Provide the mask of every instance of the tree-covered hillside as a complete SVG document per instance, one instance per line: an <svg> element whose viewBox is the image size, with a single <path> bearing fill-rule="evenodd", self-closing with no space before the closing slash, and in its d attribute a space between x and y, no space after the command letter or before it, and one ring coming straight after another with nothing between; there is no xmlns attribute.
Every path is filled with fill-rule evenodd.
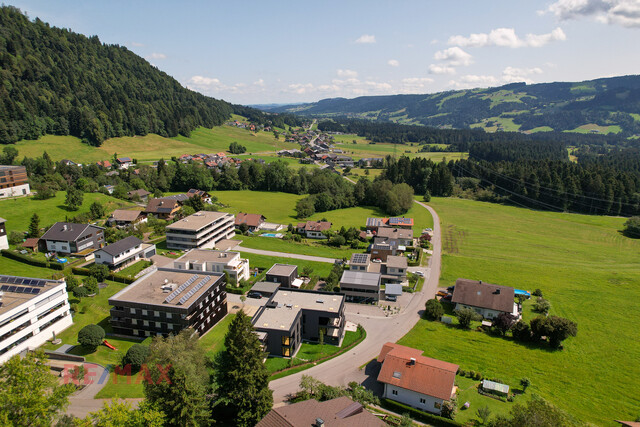
<svg viewBox="0 0 640 427"><path fill-rule="evenodd" d="M480 127L490 130L549 131L572 131L588 133L621 132L626 135L640 134L640 80L640 76L623 76L573 83L567 82L534 84L516 83L494 88L451 91L420 95L367 96L350 99L341 98L325 99L315 103L276 107L267 110L278 112L289 112L320 117L343 117L362 118L406 124L419 124L428 126L461 128Z"/></svg>
<svg viewBox="0 0 640 427"><path fill-rule="evenodd" d="M45 134L71 135L79 137L94 145L100 145L106 138L154 133L164 136L189 135L190 131L199 126L211 127L222 124L232 113L232 106L225 102L208 97L184 88L174 79L124 47L101 43L97 36L87 37L68 30L52 27L38 19L32 22L15 7L0 7L0 137L0 143L10 143L23 139L36 139Z"/></svg>

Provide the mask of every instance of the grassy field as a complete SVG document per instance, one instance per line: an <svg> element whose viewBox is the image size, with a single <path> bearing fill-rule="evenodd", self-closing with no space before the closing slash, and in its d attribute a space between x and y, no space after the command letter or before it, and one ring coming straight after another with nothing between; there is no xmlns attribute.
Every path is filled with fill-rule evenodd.
<svg viewBox="0 0 640 427"><path fill-rule="evenodd" d="M314 273L321 277L326 278L331 271L333 264L329 263L301 260L292 258L278 257L274 257L249 253L244 252L240 252L242 257L248 259L251 268L257 267L260 269L269 269L276 263L289 264L298 266L298 272L300 276L303 269L307 266L311 267Z"/></svg>
<svg viewBox="0 0 640 427"><path fill-rule="evenodd" d="M324 218L333 223L332 229L338 229L342 226L359 228L365 226L367 217L388 217L385 213L379 209L374 207L355 207L325 212L317 213L310 217L309 220L319 220ZM423 229L428 227L432 227L433 223L433 219L427 210L414 203L410 210L402 216L414 218L414 236Z"/></svg>
<svg viewBox="0 0 640 427"><path fill-rule="evenodd" d="M603 134L616 133L614 134L620 133L622 129L617 125L605 126L601 126L594 124L586 124L572 130L564 131L566 132L587 133L591 133L591 131L595 130L599 131L599 133Z"/></svg>
<svg viewBox="0 0 640 427"><path fill-rule="evenodd" d="M439 152L418 152L421 147L418 143L400 144L380 143L370 144L370 141L354 134L347 134L343 135L334 135L335 147L342 150L348 155L356 159L374 157L384 157L388 155L393 155L400 156L405 155L409 157L423 157L436 161L440 161L443 157L448 160L453 159L457 159L462 157L466 158L467 153L451 152L453 153ZM354 139L357 144L352 144Z"/></svg>
<svg viewBox="0 0 640 427"><path fill-rule="evenodd" d="M462 369L479 371L488 376L501 378L512 386L517 386L520 378L529 377L532 383L530 390L541 395L580 420L600 425L613 425L613 419L636 419L640 405L640 343L637 339L637 325L640 321L640 270L639 266L640 240L629 239L618 233L626 219L618 218L541 212L467 200L434 198L431 203L441 217L443 234L443 267L440 285L449 286L458 278L480 279L488 282L530 290L540 288L551 303L551 313L574 320L578 325L578 336L565 341L564 351L552 351L542 347L528 347L506 339L439 323L421 320L399 343L423 349L426 355L459 364Z"/></svg>
<svg viewBox="0 0 640 427"><path fill-rule="evenodd" d="M351 254L358 251L345 246L341 248L332 247L321 243L327 240L304 239L303 242L286 241L282 239L267 237L237 235L235 239L242 240L243 247L281 252L301 254L340 259L344 257L350 258Z"/></svg>
<svg viewBox="0 0 640 427"><path fill-rule="evenodd" d="M295 217L295 206L297 201L306 196L286 193L276 193L245 190L241 191L221 191L215 192L215 196L218 197L219 202L227 206L221 210L235 214L239 212L250 213L259 213L265 216L268 222L273 222L287 225L290 223L294 224L298 221Z"/></svg>
<svg viewBox="0 0 640 427"><path fill-rule="evenodd" d="M77 137L48 135L36 140L23 140L16 143L16 147L19 152L19 158L40 156L45 151L56 161L71 157L75 161L81 163L88 163L112 158L113 154L135 158L141 161L149 161L187 154L226 152L231 142L236 141L245 146L248 153L274 153L279 150L289 148L299 148L298 144L284 142L284 137L276 140L271 132L261 132L253 133L246 130L231 126L220 126L212 129L200 128L193 131L189 137L180 136L173 138L167 138L154 134L141 136L114 138L107 140L99 147L93 147L82 143Z"/></svg>
<svg viewBox="0 0 640 427"><path fill-rule="evenodd" d="M59 221L63 221L68 217L73 217L81 213L88 212L91 204L96 200L105 207L107 214L116 209L133 206L133 204L101 193L85 193L82 206L76 211L68 211L65 205L66 192L57 192L56 197L46 200L37 200L31 197L24 197L12 199L7 199L0 201L0 215L7 220L7 231L27 231L30 221L31 216L35 213L39 214L41 227L47 226Z"/></svg>
<svg viewBox="0 0 640 427"><path fill-rule="evenodd" d="M498 124L501 124L501 128L505 131L514 132L519 130L520 126L519 124L514 123L513 118L497 117L498 116L485 119L483 119L482 122L470 125L471 128L483 128L487 132L496 132L498 128ZM487 126L487 122L494 122L492 126Z"/></svg>

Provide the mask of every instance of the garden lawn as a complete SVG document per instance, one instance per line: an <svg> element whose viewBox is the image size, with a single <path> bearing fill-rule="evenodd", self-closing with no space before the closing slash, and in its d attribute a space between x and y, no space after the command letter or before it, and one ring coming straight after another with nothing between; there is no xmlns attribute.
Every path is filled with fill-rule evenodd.
<svg viewBox="0 0 640 427"><path fill-rule="evenodd" d="M367 217L377 217L381 218L388 217L383 211L375 207L355 207L317 213L310 217L309 220L317 220L326 219L332 223L332 230L337 231L343 226L346 228L353 227L358 229L365 226ZM414 236L419 236L422 229L433 226L433 220L430 214L426 209L419 205L414 203L410 210L402 216L406 217L410 217L414 219Z"/></svg>
<svg viewBox="0 0 640 427"><path fill-rule="evenodd" d="M440 161L443 157L449 160L453 159L466 158L468 153L452 152L418 152L422 146L417 143L396 144L386 143L380 143L370 144L368 139L352 134L346 134L344 135L335 135L334 139L336 147L344 151L344 155L348 155L356 159L373 157L376 158L382 158L388 155L393 155L398 156L405 155L409 157L424 157L436 161ZM356 144L353 144L352 140L356 140Z"/></svg>
<svg viewBox="0 0 640 427"><path fill-rule="evenodd" d="M333 264L329 263L301 260L292 258L278 257L274 257L249 253L244 252L240 252L242 258L248 259L249 261L250 268L269 269L276 263L289 264L298 266L298 274L301 275L303 270L306 266L310 266L313 270L313 274L316 274L322 278L326 278L331 271Z"/></svg>
<svg viewBox="0 0 640 427"><path fill-rule="evenodd" d="M63 221L67 218L73 217L79 214L88 212L91 204L96 201L103 205L107 216L116 209L130 207L134 204L100 193L85 193L82 206L76 211L69 211L64 205L66 197L66 192L59 191L54 198L43 200L37 200L32 197L24 197L12 199L5 199L0 202L0 212L3 218L7 220L7 231L27 231L29 226L31 216L36 212L40 218L40 226L44 227L52 225L56 222Z"/></svg>
<svg viewBox="0 0 640 427"><path fill-rule="evenodd" d="M306 196L286 193L243 190L241 191L218 191L214 193L219 202L225 205L221 210L235 214L239 212L261 214L265 216L267 222L280 223L285 225L297 223L295 208L296 202Z"/></svg>
<svg viewBox="0 0 640 427"><path fill-rule="evenodd" d="M301 243L270 237L250 236L236 235L235 239L242 240L243 247L289 253L341 259L344 257L350 258L352 253L357 252L362 252L363 248L359 250L351 249L348 245L341 248L332 247L320 242L326 242L326 239L321 240L305 239Z"/></svg>
<svg viewBox="0 0 640 427"><path fill-rule="evenodd" d="M434 198L431 204L441 217L443 242L443 264L440 286L450 286L458 278L476 279L532 291L539 287L551 304L550 314L569 318L578 324L578 337L566 339L563 351L553 351L542 346L528 346L480 332L463 330L437 322L421 320L399 343L424 350L427 356L459 364L462 369L480 371L484 376L501 378L512 387L517 386L521 377L528 377L532 384L527 393L535 392L582 421L600 425L614 425L613 419L636 419L640 405L640 345L636 328L640 321L640 240L627 239L619 232L625 219L619 218L543 212L468 200Z"/></svg>
<svg viewBox="0 0 640 427"><path fill-rule="evenodd" d="M151 261L140 260L117 272L117 274L124 276L128 276L134 278L136 274L137 274L146 268L152 265Z"/></svg>

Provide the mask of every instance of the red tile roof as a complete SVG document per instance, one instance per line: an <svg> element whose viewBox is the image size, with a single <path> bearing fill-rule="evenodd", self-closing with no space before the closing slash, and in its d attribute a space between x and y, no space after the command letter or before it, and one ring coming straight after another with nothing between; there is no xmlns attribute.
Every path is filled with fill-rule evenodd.
<svg viewBox="0 0 640 427"><path fill-rule="evenodd" d="M251 227L258 227L266 219L263 215L259 214L252 214L239 212L236 216L235 221L235 225L238 226L244 223Z"/></svg>
<svg viewBox="0 0 640 427"><path fill-rule="evenodd" d="M304 228L306 232L307 231L316 231L320 232L328 230L331 228L332 224L331 222L323 221L308 221L305 223L300 223L298 224L298 228Z"/></svg>
<svg viewBox="0 0 640 427"><path fill-rule="evenodd" d="M458 365L423 356L421 351L393 343L385 343L377 360L383 363L378 377L378 381L444 400L451 400ZM411 363L411 358L415 359L415 363Z"/></svg>

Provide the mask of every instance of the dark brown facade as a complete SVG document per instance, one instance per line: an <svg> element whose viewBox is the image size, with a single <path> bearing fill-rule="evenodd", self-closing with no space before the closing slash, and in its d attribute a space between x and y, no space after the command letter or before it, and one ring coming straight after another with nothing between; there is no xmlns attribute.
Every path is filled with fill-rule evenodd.
<svg viewBox="0 0 640 427"><path fill-rule="evenodd" d="M28 178L25 166L0 166L0 189L3 189L13 187L20 185L27 184L28 182Z"/></svg>

